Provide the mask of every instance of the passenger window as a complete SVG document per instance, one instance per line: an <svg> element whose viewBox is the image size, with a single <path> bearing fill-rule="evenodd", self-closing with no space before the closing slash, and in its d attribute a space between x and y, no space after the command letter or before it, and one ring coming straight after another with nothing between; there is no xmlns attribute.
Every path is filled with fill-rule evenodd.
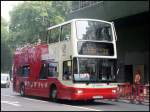
<svg viewBox="0 0 150 112"><path fill-rule="evenodd" d="M30 73L30 68L28 64L27 66L23 66L22 69L22 76L24 77L28 77L28 76Z"/></svg>
<svg viewBox="0 0 150 112"><path fill-rule="evenodd" d="M20 76L22 75L22 67L18 67L20 68L17 68L17 75Z"/></svg>
<svg viewBox="0 0 150 112"><path fill-rule="evenodd" d="M71 80L72 76L71 78L72 70L71 61L70 60L68 61L64 61L63 64L63 75L62 79L65 80Z"/></svg>
<svg viewBox="0 0 150 112"><path fill-rule="evenodd" d="M69 40L71 36L71 24L70 23L62 26L61 34L60 41Z"/></svg>
<svg viewBox="0 0 150 112"><path fill-rule="evenodd" d="M47 77L48 72L48 68L46 63L43 63L41 67L40 74L40 79L46 79Z"/></svg>
<svg viewBox="0 0 150 112"><path fill-rule="evenodd" d="M51 35L49 37L49 43L54 43L59 41L60 29L60 27L56 27L58 28L51 29L49 33L47 34Z"/></svg>
<svg viewBox="0 0 150 112"><path fill-rule="evenodd" d="M58 66L57 68L58 64L55 62L50 62L48 65L48 76L53 77L57 77L58 75L58 68L57 70Z"/></svg>

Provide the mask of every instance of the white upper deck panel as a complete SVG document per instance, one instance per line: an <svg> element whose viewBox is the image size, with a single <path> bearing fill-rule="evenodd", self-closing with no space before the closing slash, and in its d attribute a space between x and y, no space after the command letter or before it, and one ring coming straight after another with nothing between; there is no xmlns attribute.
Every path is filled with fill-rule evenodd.
<svg viewBox="0 0 150 112"><path fill-rule="evenodd" d="M67 21L60 24L56 25L53 26L48 28L48 30L61 26L66 24L71 23L74 21L82 20L93 21L97 21L106 23L110 24L112 23L107 21L95 19L73 19L68 21Z"/></svg>

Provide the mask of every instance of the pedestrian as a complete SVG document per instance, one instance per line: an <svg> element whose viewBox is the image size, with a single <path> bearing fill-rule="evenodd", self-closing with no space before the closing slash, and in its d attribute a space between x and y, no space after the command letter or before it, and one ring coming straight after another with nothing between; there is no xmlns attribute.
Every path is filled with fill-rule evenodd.
<svg viewBox="0 0 150 112"><path fill-rule="evenodd" d="M141 94L137 91L140 89L141 79L141 74L140 70L138 70L135 72L134 79L134 86L133 84L134 94L135 96L134 97L140 96L138 95Z"/></svg>

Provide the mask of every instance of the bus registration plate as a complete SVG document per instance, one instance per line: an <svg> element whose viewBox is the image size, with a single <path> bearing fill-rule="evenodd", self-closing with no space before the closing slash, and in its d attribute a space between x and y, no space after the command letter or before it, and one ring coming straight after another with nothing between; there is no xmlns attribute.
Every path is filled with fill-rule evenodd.
<svg viewBox="0 0 150 112"><path fill-rule="evenodd" d="M99 99L103 98L103 96L93 96L93 99Z"/></svg>

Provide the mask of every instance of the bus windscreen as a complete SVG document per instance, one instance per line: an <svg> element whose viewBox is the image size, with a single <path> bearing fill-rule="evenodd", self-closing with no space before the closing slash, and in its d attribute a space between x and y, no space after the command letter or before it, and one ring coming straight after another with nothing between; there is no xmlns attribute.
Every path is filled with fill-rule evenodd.
<svg viewBox="0 0 150 112"><path fill-rule="evenodd" d="M74 80L77 82L112 82L116 81L116 60L114 59L96 59L92 58L94 59L84 58L78 58L78 63L79 73L74 73Z"/></svg>

